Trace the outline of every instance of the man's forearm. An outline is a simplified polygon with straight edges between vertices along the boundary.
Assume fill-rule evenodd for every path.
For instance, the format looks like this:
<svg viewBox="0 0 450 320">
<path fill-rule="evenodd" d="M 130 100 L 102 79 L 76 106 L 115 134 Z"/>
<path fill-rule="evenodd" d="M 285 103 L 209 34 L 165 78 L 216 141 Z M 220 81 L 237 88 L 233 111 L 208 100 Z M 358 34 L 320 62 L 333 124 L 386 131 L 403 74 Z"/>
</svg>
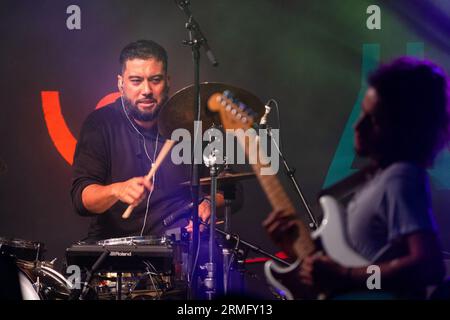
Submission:
<svg viewBox="0 0 450 320">
<path fill-rule="evenodd" d="M 118 200 L 116 193 L 116 184 L 112 184 L 104 186 L 96 184 L 92 184 L 84 188 L 82 192 L 82 201 L 85 208 L 90 212 L 99 214 L 103 213 L 113 206 Z"/>
</svg>

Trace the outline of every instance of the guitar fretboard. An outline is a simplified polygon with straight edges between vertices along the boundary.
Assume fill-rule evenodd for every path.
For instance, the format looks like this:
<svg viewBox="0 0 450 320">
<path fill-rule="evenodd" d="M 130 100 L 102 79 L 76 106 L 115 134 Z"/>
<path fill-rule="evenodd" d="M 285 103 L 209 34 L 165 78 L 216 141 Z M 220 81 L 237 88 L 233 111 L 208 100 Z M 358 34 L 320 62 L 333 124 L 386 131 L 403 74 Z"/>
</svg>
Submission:
<svg viewBox="0 0 450 320">
<path fill-rule="evenodd" d="M 265 175 L 261 174 L 263 169 L 269 170 L 269 165 L 264 165 L 261 163 L 268 163 L 268 159 L 266 159 L 264 154 L 261 149 L 261 144 L 259 144 L 259 139 L 251 136 L 238 136 L 238 140 L 242 148 L 244 149 L 247 159 L 254 159 L 250 162 L 259 182 L 269 201 L 273 210 L 283 210 L 289 213 L 295 213 L 296 210 L 280 182 L 275 172 L 269 175 Z M 315 251 L 315 246 L 310 236 L 310 232 L 302 221 L 299 225 L 299 239 L 295 242 L 294 251 L 298 258 L 302 259 L 308 255 Z M 249 145 L 253 143 L 256 144 L 258 156 L 252 155 L 249 154 Z"/>
</svg>

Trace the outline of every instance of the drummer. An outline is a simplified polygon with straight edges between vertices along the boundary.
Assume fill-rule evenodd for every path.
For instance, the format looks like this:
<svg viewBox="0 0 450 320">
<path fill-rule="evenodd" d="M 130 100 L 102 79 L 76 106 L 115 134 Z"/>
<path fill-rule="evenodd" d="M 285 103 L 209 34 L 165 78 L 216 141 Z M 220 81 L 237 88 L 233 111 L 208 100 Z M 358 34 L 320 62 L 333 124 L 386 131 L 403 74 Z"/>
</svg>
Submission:
<svg viewBox="0 0 450 320">
<path fill-rule="evenodd" d="M 168 60 L 166 50 L 154 41 L 141 40 L 129 44 L 122 50 L 119 61 L 121 69 L 117 77 L 117 83 L 121 96 L 113 103 L 91 113 L 83 124 L 74 156 L 71 195 L 74 208 L 79 215 L 92 217 L 87 240 L 97 240 L 128 236 L 163 235 L 167 228 L 162 223 L 164 218 L 191 203 L 191 190 L 180 183 L 190 180 L 190 165 L 174 165 L 167 156 L 152 180 L 147 182 L 144 178 L 165 141 L 158 132 L 157 122 L 159 112 L 168 98 L 170 78 L 167 72 Z M 208 221 L 211 212 L 210 203 L 207 194 L 202 194 L 199 205 L 199 216 L 202 221 Z M 188 214 L 168 228 L 185 227 L 190 231 Z M 130 204 L 136 207 L 128 219 L 123 219 L 122 214 Z M 216 199 L 218 206 L 223 206 L 224 202 L 223 194 L 219 192 Z M 234 202 L 235 210 L 240 201 Z"/>
</svg>

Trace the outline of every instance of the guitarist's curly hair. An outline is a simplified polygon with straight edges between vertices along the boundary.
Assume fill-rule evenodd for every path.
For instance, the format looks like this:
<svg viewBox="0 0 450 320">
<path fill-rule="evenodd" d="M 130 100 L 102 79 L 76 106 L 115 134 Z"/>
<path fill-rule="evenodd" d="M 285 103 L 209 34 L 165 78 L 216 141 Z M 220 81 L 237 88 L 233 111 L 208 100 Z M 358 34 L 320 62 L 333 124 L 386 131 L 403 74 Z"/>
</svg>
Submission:
<svg viewBox="0 0 450 320">
<path fill-rule="evenodd" d="M 441 68 L 431 62 L 410 57 L 401 57 L 388 64 L 380 66 L 369 78 L 369 85 L 376 89 L 379 98 L 378 107 L 390 127 L 389 129 L 392 134 L 392 140 L 388 141 L 383 151 L 389 155 L 391 161 L 412 161 L 427 165 L 432 165 L 436 155 L 444 146 L 448 145 L 449 135 L 449 93 L 447 76 Z"/>
</svg>

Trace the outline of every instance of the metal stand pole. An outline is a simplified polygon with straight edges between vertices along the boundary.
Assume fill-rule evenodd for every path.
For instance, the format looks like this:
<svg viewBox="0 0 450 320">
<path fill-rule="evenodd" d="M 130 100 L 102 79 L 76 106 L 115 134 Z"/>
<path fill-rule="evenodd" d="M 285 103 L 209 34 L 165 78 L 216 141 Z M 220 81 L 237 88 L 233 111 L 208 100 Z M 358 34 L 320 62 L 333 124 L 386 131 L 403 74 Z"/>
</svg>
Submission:
<svg viewBox="0 0 450 320">
<path fill-rule="evenodd" d="M 209 228 L 210 232 L 209 237 L 209 259 L 206 264 L 207 276 L 205 280 L 206 293 L 208 300 L 212 300 L 216 292 L 216 282 L 217 278 L 216 274 L 215 251 L 215 228 Z M 216 221 L 216 212 L 217 208 L 216 203 L 217 185 L 217 181 L 218 169 L 216 164 L 212 163 L 210 167 L 211 185 L 211 206 L 210 225 L 215 227 Z"/>
<path fill-rule="evenodd" d="M 223 278 L 224 294 L 226 295 L 228 292 L 229 274 L 229 270 L 231 258 L 232 250 L 231 250 L 224 244 L 223 249 L 222 247 L 223 261 Z M 225 197 L 225 224 L 224 228 L 225 232 L 229 233 L 230 232 L 231 222 L 231 206 L 232 200 L 226 198 L 226 194 Z"/>
<path fill-rule="evenodd" d="M 190 0 L 175 0 L 176 5 L 184 12 L 189 21 L 185 25 L 189 35 L 189 40 L 183 41 L 183 44 L 191 47 L 193 56 L 194 66 L 194 76 L 195 96 L 194 107 L 196 111 L 196 120 L 200 122 L 200 107 L 201 103 L 200 98 L 200 47 L 204 48 L 208 58 L 215 67 L 218 63 L 208 44 L 207 40 L 201 31 L 200 27 L 189 8 L 190 4 Z M 192 153 L 192 174 L 191 185 L 193 205 L 193 210 L 192 219 L 193 227 L 192 240 L 190 244 L 189 273 L 191 275 L 188 281 L 190 287 L 189 294 L 191 299 L 196 297 L 197 285 L 196 281 L 197 277 L 196 257 L 199 249 L 199 221 L 198 216 L 199 184 L 199 171 L 198 164 L 194 161 L 197 140 L 201 141 L 201 132 L 195 127 L 193 152 Z M 199 134 L 200 139 L 196 139 Z"/>
<path fill-rule="evenodd" d="M 117 272 L 116 287 L 116 300 L 122 300 L 122 296 L 121 298 L 122 292 L 122 274 L 120 271 L 118 274 Z"/>
</svg>

